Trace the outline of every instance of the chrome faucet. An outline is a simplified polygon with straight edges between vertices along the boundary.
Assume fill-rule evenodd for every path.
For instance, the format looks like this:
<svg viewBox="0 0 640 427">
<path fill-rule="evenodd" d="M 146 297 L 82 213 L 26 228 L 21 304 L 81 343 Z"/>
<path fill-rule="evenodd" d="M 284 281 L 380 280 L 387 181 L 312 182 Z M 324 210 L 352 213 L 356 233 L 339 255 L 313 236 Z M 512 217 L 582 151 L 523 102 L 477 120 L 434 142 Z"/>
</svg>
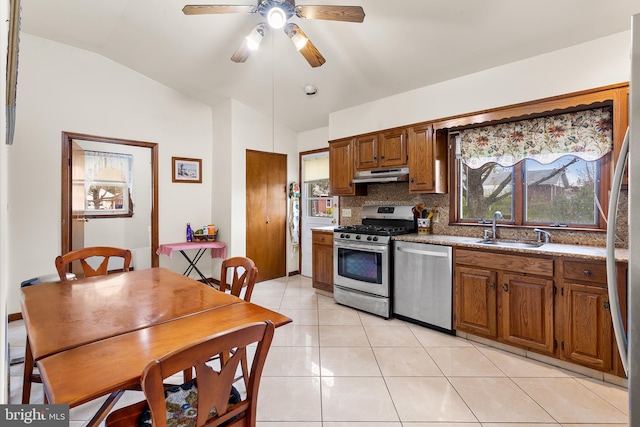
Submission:
<svg viewBox="0 0 640 427">
<path fill-rule="evenodd" d="M 497 231 L 497 219 L 502 219 L 503 217 L 502 213 L 499 211 L 495 211 L 493 215 L 492 230 L 493 239 L 497 239 L 498 238 Z"/>
<path fill-rule="evenodd" d="M 551 234 L 548 232 L 544 230 L 537 228 L 536 227 L 533 231 L 537 234 L 537 241 L 541 243 L 543 240 L 542 236 L 544 235 L 544 243 L 548 243 L 550 242 Z"/>
</svg>

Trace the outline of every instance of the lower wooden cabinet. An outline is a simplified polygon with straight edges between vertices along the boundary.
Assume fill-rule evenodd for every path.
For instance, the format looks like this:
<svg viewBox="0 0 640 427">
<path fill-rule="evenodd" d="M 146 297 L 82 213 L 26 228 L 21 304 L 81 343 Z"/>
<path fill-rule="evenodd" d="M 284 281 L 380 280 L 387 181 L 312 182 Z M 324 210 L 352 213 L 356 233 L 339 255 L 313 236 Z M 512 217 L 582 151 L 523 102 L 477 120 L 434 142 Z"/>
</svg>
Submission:
<svg viewBox="0 0 640 427">
<path fill-rule="evenodd" d="M 333 231 L 312 231 L 312 286 L 317 289 L 327 292 L 333 293 Z"/>
<path fill-rule="evenodd" d="M 455 254 L 455 310 L 454 317 L 456 329 L 548 354 L 554 354 L 554 335 L 553 324 L 554 302 L 553 259 L 522 256 L 505 253 L 492 253 L 467 249 L 456 249 Z"/>
<path fill-rule="evenodd" d="M 607 290 L 606 267 L 604 261 L 577 259 L 560 256 L 528 256 L 461 248 L 454 250 L 454 326 L 457 330 L 509 344 L 619 376 L 624 376 L 616 346 L 611 319 L 609 298 Z M 618 263 L 617 268 L 619 297 L 622 308 L 622 317 L 626 319 L 627 263 Z"/>
<path fill-rule="evenodd" d="M 455 307 L 456 329 L 462 330 L 479 335 L 491 338 L 497 338 L 497 271 L 479 268 L 455 266 Z"/>
<path fill-rule="evenodd" d="M 500 294 L 502 312 L 501 317 L 501 336 L 504 341 L 543 353 L 554 353 L 554 279 L 539 277 L 533 277 L 512 273 L 502 273 L 502 288 Z M 554 270 L 550 270 L 551 275 Z"/>
<path fill-rule="evenodd" d="M 561 345 L 564 355 L 568 360 L 600 370 L 607 370 L 611 368 L 613 352 L 612 347 L 612 325 L 608 308 L 608 295 L 606 287 L 575 283 L 571 281 L 564 284 L 564 297 L 565 301 L 564 314 L 565 336 Z"/>
</svg>

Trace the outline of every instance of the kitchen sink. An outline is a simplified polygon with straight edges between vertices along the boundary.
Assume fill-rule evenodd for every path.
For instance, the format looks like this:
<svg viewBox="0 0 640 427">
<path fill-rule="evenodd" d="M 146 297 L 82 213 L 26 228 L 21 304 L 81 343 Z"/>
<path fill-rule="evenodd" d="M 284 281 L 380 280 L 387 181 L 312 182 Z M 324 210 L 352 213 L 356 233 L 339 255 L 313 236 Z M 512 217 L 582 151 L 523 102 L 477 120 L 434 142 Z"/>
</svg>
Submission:
<svg viewBox="0 0 640 427">
<path fill-rule="evenodd" d="M 513 240 L 493 239 L 484 239 L 476 242 L 478 243 L 487 245 L 498 246 L 502 246 L 522 248 L 534 248 L 542 246 L 545 243 L 534 241 Z"/>
</svg>

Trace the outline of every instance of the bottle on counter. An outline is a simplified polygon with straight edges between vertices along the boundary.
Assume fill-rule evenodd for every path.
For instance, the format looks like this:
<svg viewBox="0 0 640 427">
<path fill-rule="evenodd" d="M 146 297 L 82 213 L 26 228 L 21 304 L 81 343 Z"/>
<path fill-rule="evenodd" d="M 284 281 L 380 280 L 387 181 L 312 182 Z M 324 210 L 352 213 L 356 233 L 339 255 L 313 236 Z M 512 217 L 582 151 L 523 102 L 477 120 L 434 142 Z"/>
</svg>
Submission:
<svg viewBox="0 0 640 427">
<path fill-rule="evenodd" d="M 190 223 L 187 223 L 186 232 L 186 241 L 188 242 L 192 242 L 193 238 L 193 231 L 190 225 Z"/>
</svg>

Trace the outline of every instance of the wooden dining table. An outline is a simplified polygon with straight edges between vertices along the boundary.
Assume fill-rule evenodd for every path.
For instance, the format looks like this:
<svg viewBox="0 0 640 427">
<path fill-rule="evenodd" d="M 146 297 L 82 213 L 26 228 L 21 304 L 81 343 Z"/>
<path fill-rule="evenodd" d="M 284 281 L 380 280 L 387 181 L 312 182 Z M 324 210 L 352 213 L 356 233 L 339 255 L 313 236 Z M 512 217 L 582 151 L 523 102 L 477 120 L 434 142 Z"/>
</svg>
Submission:
<svg viewBox="0 0 640 427">
<path fill-rule="evenodd" d="M 289 323 L 291 319 L 281 314 L 217 290 L 199 282 L 163 268 L 154 268 L 67 282 L 43 284 L 23 289 L 22 310 L 28 337 L 27 351 L 37 363 L 48 403 L 67 404 L 73 407 L 104 396 L 110 396 L 88 425 L 98 425 L 126 389 L 138 385 L 143 368 L 147 363 L 191 342 L 232 328 L 254 322 L 272 321 L 276 327 Z"/>
</svg>

